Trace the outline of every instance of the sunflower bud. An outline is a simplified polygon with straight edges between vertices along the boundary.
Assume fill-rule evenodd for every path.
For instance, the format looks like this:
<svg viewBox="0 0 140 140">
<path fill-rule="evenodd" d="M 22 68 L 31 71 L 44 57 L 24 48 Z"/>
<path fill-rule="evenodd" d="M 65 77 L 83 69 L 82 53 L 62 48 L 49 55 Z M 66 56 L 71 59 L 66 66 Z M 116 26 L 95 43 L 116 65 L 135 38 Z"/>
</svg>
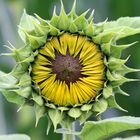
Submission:
<svg viewBox="0 0 140 140">
<path fill-rule="evenodd" d="M 63 3 L 61 1 L 61 7 L 60 14 L 56 16 L 55 9 L 50 21 L 43 19 L 35 14 L 36 18 L 27 14 L 24 12 L 19 25 L 19 35 L 26 45 L 19 49 L 11 49 L 14 57 L 17 63 L 10 74 L 0 73 L 0 79 L 6 79 L 0 82 L 0 89 L 9 101 L 17 103 L 21 105 L 28 104 L 35 106 L 37 123 L 40 118 L 44 115 L 48 116 L 48 121 L 51 121 L 56 129 L 59 123 L 68 123 L 78 120 L 83 123 L 93 114 L 99 115 L 105 111 L 109 107 L 115 107 L 122 110 L 122 109 L 116 102 L 113 92 L 119 92 L 125 95 L 127 94 L 121 90 L 119 86 L 125 82 L 134 81 L 134 79 L 128 79 L 124 77 L 126 73 L 138 71 L 124 66 L 128 59 L 123 60 L 120 58 L 122 50 L 134 44 L 134 43 L 126 45 L 117 45 L 116 41 L 124 37 L 135 34 L 140 32 L 140 29 L 129 25 L 123 20 L 135 20 L 135 18 L 122 18 L 116 21 L 112 22 L 105 21 L 97 24 L 93 23 L 93 11 L 88 19 L 86 16 L 89 10 L 78 16 L 75 12 L 76 1 L 75 0 L 71 11 L 67 15 L 64 9 Z"/>
</svg>

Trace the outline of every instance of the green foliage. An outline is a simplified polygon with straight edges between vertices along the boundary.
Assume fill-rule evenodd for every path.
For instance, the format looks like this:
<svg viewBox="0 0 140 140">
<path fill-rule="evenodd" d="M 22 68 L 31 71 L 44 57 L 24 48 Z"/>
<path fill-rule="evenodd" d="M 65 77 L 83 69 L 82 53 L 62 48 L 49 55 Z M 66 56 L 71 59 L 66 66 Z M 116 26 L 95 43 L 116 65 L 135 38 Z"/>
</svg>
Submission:
<svg viewBox="0 0 140 140">
<path fill-rule="evenodd" d="M 2 135 L 0 136 L 0 140 L 31 140 L 27 135 L 19 134 L 13 134 L 11 135 Z"/>
<path fill-rule="evenodd" d="M 108 119 L 103 120 L 95 122 L 94 121 L 90 121 L 85 124 L 81 131 L 78 135 L 81 139 L 82 140 L 103 140 L 108 137 L 112 136 L 114 134 L 128 130 L 132 130 L 139 129 L 140 127 L 140 118 L 132 117 L 124 116 L 126 117 L 119 117 Z"/>
<path fill-rule="evenodd" d="M 140 137 L 138 136 L 132 136 L 134 137 L 122 138 L 115 138 L 111 140 L 140 140 Z"/>
</svg>

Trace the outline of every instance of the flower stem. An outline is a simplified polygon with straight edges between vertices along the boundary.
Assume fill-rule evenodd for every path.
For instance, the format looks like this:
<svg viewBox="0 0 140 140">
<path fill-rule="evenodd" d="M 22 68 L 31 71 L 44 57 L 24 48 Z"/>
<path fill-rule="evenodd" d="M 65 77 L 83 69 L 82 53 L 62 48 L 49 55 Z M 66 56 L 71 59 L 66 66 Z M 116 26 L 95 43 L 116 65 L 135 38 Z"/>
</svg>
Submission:
<svg viewBox="0 0 140 140">
<path fill-rule="evenodd" d="M 64 132 L 63 136 L 63 140 L 73 140 L 73 135 L 71 134 L 65 134 Z"/>
<path fill-rule="evenodd" d="M 76 136 L 73 134 L 63 133 L 63 137 L 62 140 L 76 140 Z M 70 123 L 72 124 L 67 126 L 65 123 L 65 127 L 63 124 L 63 128 L 68 128 L 72 131 L 74 132 L 75 130 L 75 121 L 74 123 Z"/>
</svg>

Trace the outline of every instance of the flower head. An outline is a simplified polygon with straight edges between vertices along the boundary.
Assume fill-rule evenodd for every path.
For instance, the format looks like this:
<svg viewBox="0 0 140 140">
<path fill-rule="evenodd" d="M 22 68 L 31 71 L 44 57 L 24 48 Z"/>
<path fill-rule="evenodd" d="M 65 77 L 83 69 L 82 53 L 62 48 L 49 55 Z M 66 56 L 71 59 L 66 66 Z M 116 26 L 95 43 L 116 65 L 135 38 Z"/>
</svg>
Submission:
<svg viewBox="0 0 140 140">
<path fill-rule="evenodd" d="M 15 59 L 17 63 L 10 74 L 0 73 L 1 77 L 5 76 L 5 80 L 1 82 L 5 85 L 0 87 L 0 88 L 8 100 L 22 105 L 27 104 L 34 105 L 35 107 L 37 122 L 41 116 L 46 114 L 49 119 L 48 120 L 53 122 L 55 129 L 59 123 L 68 123 L 78 119 L 82 124 L 86 121 L 88 117 L 94 114 L 98 115 L 105 111 L 109 107 L 115 107 L 123 110 L 116 102 L 113 92 L 117 92 L 125 94 L 120 88 L 119 86 L 125 82 L 132 81 L 134 79 L 128 79 L 124 76 L 126 73 L 138 71 L 137 70 L 129 68 L 125 65 L 126 60 L 120 59 L 122 50 L 134 44 L 134 43 L 126 45 L 117 45 L 116 41 L 124 37 L 135 34 L 140 32 L 138 28 L 126 24 L 129 22 L 123 22 L 131 19 L 129 18 L 120 18 L 119 20 L 112 22 L 107 22 L 107 21 L 96 24 L 93 21 L 93 11 L 88 19 L 86 17 L 87 11 L 78 16 L 75 12 L 76 0 L 69 14 L 66 14 L 62 1 L 60 15 L 56 15 L 55 10 L 50 21 L 43 19 L 37 15 L 35 17 L 28 15 L 24 12 L 19 25 L 19 34 L 25 44 L 26 45 L 19 49 L 11 48 L 12 53 L 7 55 L 12 55 Z M 135 22 L 136 18 L 130 20 Z"/>
<path fill-rule="evenodd" d="M 65 33 L 57 37 L 53 37 L 42 47 L 37 51 L 39 52 L 35 59 L 34 63 L 32 66 L 32 79 L 39 87 L 41 95 L 46 99 L 46 101 L 52 102 L 57 105 L 68 106 L 72 105 L 72 106 L 90 102 L 97 96 L 98 92 L 100 92 L 103 87 L 105 79 L 104 76 L 104 71 L 105 67 L 103 61 L 103 55 L 99 48 L 99 46 L 93 43 L 91 40 L 84 36 L 67 33 Z"/>
</svg>

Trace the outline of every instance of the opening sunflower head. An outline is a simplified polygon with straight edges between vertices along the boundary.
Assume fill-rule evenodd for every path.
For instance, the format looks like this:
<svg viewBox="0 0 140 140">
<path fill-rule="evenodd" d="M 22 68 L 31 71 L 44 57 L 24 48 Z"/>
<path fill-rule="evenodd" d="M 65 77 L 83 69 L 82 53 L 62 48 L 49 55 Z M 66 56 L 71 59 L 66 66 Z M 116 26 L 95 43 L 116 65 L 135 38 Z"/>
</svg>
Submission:
<svg viewBox="0 0 140 140">
<path fill-rule="evenodd" d="M 12 51 L 11 55 L 15 58 L 17 63 L 12 72 L 7 75 L 1 72 L 0 75 L 4 76 L 5 78 L 0 89 L 9 101 L 17 103 L 21 105 L 28 104 L 35 106 L 36 116 L 37 122 L 42 115 L 47 115 L 49 121 L 52 121 L 55 129 L 59 123 L 69 124 L 76 119 L 83 123 L 93 114 L 99 115 L 105 111 L 109 107 L 114 107 L 123 110 L 116 102 L 114 94 L 117 92 L 128 95 L 120 89 L 120 85 L 126 82 L 135 80 L 124 77 L 126 73 L 138 71 L 128 67 L 124 64 L 127 60 L 120 59 L 122 50 L 134 44 L 135 43 L 124 45 L 117 45 L 117 40 L 127 36 L 135 34 L 140 32 L 138 26 L 132 26 L 136 19 L 134 18 L 121 18 L 113 22 L 102 22 L 97 24 L 93 22 L 93 11 L 88 19 L 86 17 L 87 11 L 78 16 L 75 12 L 76 0 L 70 12 L 67 15 L 61 0 L 61 8 L 59 16 L 54 12 L 50 21 L 43 19 L 37 15 L 35 17 L 28 15 L 24 12 L 19 25 L 19 34 L 25 44 L 21 49 L 10 48 Z"/>
<path fill-rule="evenodd" d="M 78 105 L 92 101 L 96 97 L 103 87 L 105 79 L 104 76 L 104 69 L 103 54 L 100 49 L 98 45 L 94 44 L 92 40 L 84 36 L 77 34 L 64 33 L 60 36 L 56 37 L 52 37 L 45 45 L 38 50 L 38 54 L 35 59 L 32 69 L 32 77 L 34 81 L 39 87 L 41 91 L 41 95 L 48 101 L 52 102 L 57 105 L 61 105 L 65 106 L 70 105 Z"/>
</svg>

